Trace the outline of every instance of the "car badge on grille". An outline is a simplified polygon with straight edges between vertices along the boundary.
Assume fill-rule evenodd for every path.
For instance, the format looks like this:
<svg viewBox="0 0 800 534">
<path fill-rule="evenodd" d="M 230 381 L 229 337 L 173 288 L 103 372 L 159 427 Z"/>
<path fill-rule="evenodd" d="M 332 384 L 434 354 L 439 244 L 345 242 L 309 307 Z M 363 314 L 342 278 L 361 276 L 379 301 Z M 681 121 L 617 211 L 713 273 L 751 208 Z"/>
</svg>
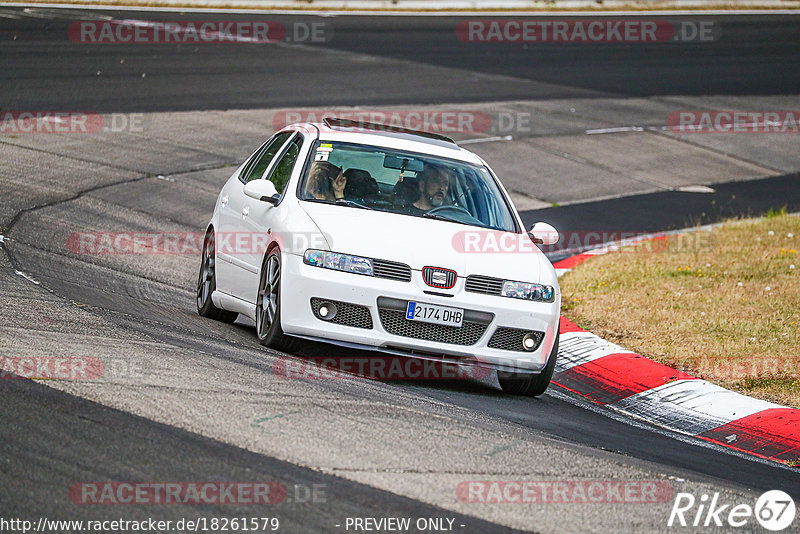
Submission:
<svg viewBox="0 0 800 534">
<path fill-rule="evenodd" d="M 434 267 L 424 267 L 422 271 L 424 280 L 426 284 L 432 287 L 440 289 L 449 289 L 454 286 L 457 278 L 457 273 L 454 271 L 449 269 Z"/>
</svg>

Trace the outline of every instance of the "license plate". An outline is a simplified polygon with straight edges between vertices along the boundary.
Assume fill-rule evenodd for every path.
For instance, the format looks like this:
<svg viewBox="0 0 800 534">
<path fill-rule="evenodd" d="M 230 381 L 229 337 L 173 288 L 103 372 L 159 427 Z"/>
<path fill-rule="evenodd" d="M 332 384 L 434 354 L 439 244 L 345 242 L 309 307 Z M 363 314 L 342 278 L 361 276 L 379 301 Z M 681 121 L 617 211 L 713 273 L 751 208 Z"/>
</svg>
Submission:
<svg viewBox="0 0 800 534">
<path fill-rule="evenodd" d="M 461 327 L 463 319 L 464 313 L 463 309 L 421 303 L 410 301 L 407 306 L 406 315 L 407 320 L 417 321 L 444 325 L 456 327 Z"/>
</svg>

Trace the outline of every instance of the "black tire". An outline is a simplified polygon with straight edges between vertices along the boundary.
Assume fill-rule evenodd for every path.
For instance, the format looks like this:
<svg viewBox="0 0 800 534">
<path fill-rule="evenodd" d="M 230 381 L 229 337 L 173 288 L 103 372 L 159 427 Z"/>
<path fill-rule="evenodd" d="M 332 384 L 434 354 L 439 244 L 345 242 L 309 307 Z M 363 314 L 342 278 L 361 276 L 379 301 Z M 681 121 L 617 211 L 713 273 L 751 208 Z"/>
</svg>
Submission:
<svg viewBox="0 0 800 534">
<path fill-rule="evenodd" d="M 198 278 L 196 293 L 196 298 L 197 308 L 199 315 L 226 323 L 233 323 L 238 317 L 238 313 L 220 309 L 214 305 L 211 296 L 216 288 L 215 267 L 215 243 L 213 230 L 205 235 L 202 255 L 200 271 Z"/>
<path fill-rule="evenodd" d="M 298 348 L 299 340 L 284 334 L 281 326 L 280 311 L 281 256 L 279 248 L 274 248 L 266 256 L 261 270 L 256 307 L 256 326 L 258 339 L 261 345 L 278 351 L 291 352 Z"/>
<path fill-rule="evenodd" d="M 558 352 L 560 333 L 557 333 L 556 338 L 545 368 L 539 374 L 498 371 L 498 380 L 504 392 L 511 394 L 535 397 L 542 395 L 548 387 L 551 381 L 554 371 Z"/>
</svg>

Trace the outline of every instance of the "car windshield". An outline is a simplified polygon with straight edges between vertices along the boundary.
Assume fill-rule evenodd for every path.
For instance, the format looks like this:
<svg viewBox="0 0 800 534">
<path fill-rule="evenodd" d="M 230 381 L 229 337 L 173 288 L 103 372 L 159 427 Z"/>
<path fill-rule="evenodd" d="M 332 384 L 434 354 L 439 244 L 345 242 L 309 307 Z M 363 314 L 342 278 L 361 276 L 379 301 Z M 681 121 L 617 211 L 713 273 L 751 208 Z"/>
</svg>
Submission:
<svg viewBox="0 0 800 534">
<path fill-rule="evenodd" d="M 314 160 L 299 185 L 299 197 L 304 200 L 329 203 L 348 207 L 372 209 L 420 217 L 424 217 L 507 231 L 516 231 L 514 218 L 497 184 L 486 167 L 422 154 L 398 151 L 381 147 L 334 142 L 318 141 L 313 148 Z"/>
</svg>

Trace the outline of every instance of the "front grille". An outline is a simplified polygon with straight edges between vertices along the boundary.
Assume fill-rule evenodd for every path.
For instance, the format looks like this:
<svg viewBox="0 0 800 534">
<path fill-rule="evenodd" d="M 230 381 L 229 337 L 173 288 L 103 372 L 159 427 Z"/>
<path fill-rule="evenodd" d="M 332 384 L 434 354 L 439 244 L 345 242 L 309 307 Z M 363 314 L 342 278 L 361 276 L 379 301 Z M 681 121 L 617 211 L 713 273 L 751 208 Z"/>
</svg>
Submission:
<svg viewBox="0 0 800 534">
<path fill-rule="evenodd" d="M 381 322 L 386 331 L 394 335 L 458 345 L 475 345 L 485 331 L 488 325 L 464 320 L 462 327 L 456 327 L 413 321 L 405 319 L 405 313 L 401 311 L 379 309 Z"/>
<path fill-rule="evenodd" d="M 335 301 L 318 298 L 311 298 L 311 306 L 314 314 L 318 319 L 335 324 L 366 329 L 373 329 L 373 324 L 372 319 L 368 308 L 364 306 L 339 301 Z M 331 319 L 324 319 L 319 315 L 319 310 L 323 303 L 331 303 L 335 305 L 336 309 L 336 315 Z"/>
<path fill-rule="evenodd" d="M 503 350 L 519 352 L 531 352 L 537 350 L 544 336 L 543 332 L 509 328 L 503 327 L 499 327 L 493 334 L 488 344 L 488 347 Z M 523 338 L 529 334 L 535 337 L 535 345 L 530 349 L 525 349 L 523 345 Z"/>
<path fill-rule="evenodd" d="M 424 267 L 422 271 L 424 281 L 428 285 L 435 288 L 444 289 L 451 289 L 455 284 L 457 276 L 456 272 L 448 269 L 436 267 Z"/>
<path fill-rule="evenodd" d="M 464 319 L 461 327 L 457 327 L 407 320 L 404 316 L 408 301 L 383 297 L 379 297 L 378 302 L 378 309 L 381 323 L 386 331 L 394 335 L 457 345 L 467 346 L 476 344 L 485 332 L 494 317 L 491 313 L 468 310 L 464 310 Z"/>
<path fill-rule="evenodd" d="M 471 275 L 466 278 L 465 291 L 493 295 L 500 295 L 502 291 L 504 280 L 485 276 L 475 275 Z"/>
<path fill-rule="evenodd" d="M 386 261 L 387 260 L 372 259 L 374 276 L 384 278 L 408 282 L 411 282 L 411 268 L 407 265 L 401 263 Z"/>
</svg>

